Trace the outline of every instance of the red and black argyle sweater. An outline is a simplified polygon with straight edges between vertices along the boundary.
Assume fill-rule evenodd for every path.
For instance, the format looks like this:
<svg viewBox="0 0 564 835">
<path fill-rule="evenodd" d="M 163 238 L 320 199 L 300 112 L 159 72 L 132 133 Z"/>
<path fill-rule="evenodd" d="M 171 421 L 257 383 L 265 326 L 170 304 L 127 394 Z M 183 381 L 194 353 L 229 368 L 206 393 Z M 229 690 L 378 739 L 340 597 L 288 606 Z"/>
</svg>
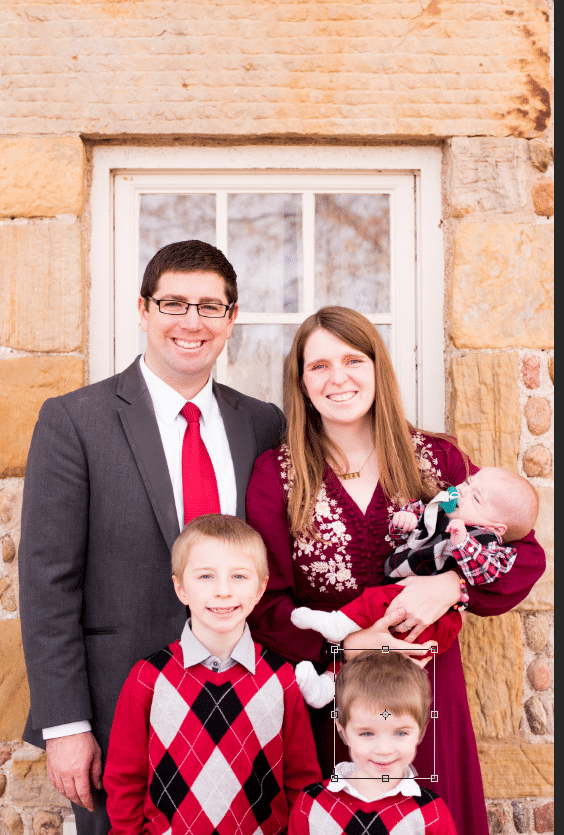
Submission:
<svg viewBox="0 0 564 835">
<path fill-rule="evenodd" d="M 421 796 L 409 796 L 399 793 L 370 802 L 360 800 L 344 790 L 333 792 L 327 789 L 329 781 L 316 783 L 304 789 L 293 808 L 289 824 L 288 835 L 430 835 L 457 835 L 451 815 L 443 801 L 434 791 L 421 787 Z"/>
<path fill-rule="evenodd" d="M 309 718 L 291 666 L 275 654 L 255 644 L 256 669 L 253 676 L 241 663 L 217 674 L 199 664 L 185 669 L 179 641 L 135 665 L 122 689 L 114 717 L 104 778 L 113 835 L 278 835 L 287 827 L 288 809 L 304 786 L 321 778 Z"/>
</svg>

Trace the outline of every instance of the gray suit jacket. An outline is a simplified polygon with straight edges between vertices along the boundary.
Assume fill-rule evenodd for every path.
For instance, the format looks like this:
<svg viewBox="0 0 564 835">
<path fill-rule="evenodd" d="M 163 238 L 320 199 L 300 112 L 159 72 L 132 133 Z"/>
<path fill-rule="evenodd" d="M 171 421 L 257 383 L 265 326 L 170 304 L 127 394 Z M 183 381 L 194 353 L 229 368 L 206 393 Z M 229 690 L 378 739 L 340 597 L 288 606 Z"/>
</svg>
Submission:
<svg viewBox="0 0 564 835">
<path fill-rule="evenodd" d="M 170 569 L 170 550 L 179 530 L 171 482 L 150 396 L 137 361 L 117 376 L 48 401 L 42 407 L 30 447 L 24 489 L 21 542 L 19 550 L 21 616 L 24 648 L 31 695 L 31 712 L 24 735 L 25 740 L 42 746 L 41 728 L 90 718 L 98 742 L 106 750 L 115 706 L 122 685 L 134 662 L 179 638 L 187 612 L 174 593 Z M 237 515 L 244 519 L 245 495 L 255 459 L 263 452 L 278 445 L 285 423 L 280 409 L 214 383 L 214 389 L 226 429 L 234 465 L 237 487 Z"/>
</svg>

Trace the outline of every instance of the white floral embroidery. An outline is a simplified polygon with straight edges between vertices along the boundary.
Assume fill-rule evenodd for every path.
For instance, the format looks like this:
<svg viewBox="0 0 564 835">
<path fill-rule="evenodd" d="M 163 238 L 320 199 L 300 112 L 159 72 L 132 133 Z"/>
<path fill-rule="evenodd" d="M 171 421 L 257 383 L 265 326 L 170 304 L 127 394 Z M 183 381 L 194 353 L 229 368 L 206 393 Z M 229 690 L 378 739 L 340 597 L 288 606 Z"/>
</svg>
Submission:
<svg viewBox="0 0 564 835">
<path fill-rule="evenodd" d="M 336 500 L 329 498 L 323 483 L 313 512 L 313 522 L 322 540 L 318 540 L 306 534 L 294 540 L 293 547 L 293 560 L 297 562 L 312 587 L 323 593 L 331 591 L 342 591 L 346 588 L 358 589 L 358 585 L 352 574 L 352 563 L 347 556 L 347 548 L 352 538 L 348 533 L 343 518 L 342 510 Z M 281 468 L 282 482 L 287 495 L 290 491 L 292 478 L 290 470 L 290 461 L 287 446 L 282 446 L 277 457 Z M 312 556 L 314 561 L 305 561 Z"/>
<path fill-rule="evenodd" d="M 419 432 L 414 432 L 412 436 L 412 443 L 414 445 L 419 468 L 422 473 L 422 479 L 425 481 L 431 481 L 435 483 L 442 481 L 442 475 L 438 465 L 438 460 L 433 451 L 433 444 Z"/>
</svg>

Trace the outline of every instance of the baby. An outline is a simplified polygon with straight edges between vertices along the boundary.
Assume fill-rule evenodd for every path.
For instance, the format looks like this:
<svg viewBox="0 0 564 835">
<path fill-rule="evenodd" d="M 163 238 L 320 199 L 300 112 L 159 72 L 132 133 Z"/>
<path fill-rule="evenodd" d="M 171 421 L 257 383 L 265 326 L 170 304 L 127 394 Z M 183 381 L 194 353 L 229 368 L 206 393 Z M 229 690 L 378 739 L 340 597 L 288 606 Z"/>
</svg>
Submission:
<svg viewBox="0 0 564 835">
<path fill-rule="evenodd" d="M 461 485 L 439 493 L 425 506 L 420 502 L 411 503 L 392 515 L 389 534 L 394 542 L 403 541 L 392 553 L 385 563 L 384 571 L 391 585 L 366 589 L 362 595 L 338 611 L 324 612 L 301 607 L 291 613 L 292 623 L 302 629 L 315 629 L 330 641 L 339 642 L 353 632 L 370 627 L 383 616 L 391 601 L 404 589 L 399 581 L 410 576 L 437 574 L 457 567 L 471 586 L 489 583 L 512 568 L 517 551 L 504 543 L 520 539 L 531 531 L 538 513 L 538 497 L 527 480 L 510 470 L 487 467 L 468 477 Z M 296 667 L 296 676 L 306 702 L 320 708 L 334 697 L 333 674 L 318 675 L 310 662 L 303 661 Z M 457 636 L 462 624 L 460 612 L 451 610 L 425 629 L 418 638 L 416 645 L 437 643 L 436 652 L 445 652 Z M 461 578 L 461 600 L 454 609 L 464 608 L 469 603 L 465 582 Z"/>
</svg>

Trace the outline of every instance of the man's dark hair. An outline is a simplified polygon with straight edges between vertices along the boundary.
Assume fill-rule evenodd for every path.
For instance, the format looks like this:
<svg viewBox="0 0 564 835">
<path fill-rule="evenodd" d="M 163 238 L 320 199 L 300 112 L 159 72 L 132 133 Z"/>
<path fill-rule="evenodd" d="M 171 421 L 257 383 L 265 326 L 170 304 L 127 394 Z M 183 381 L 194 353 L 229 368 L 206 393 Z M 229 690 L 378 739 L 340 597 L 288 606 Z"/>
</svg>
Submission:
<svg viewBox="0 0 564 835">
<path fill-rule="evenodd" d="M 216 273 L 224 279 L 226 296 L 229 304 L 234 304 L 238 297 L 236 273 L 231 264 L 221 251 L 208 243 L 196 240 L 190 240 L 173 243 L 165 246 L 158 251 L 149 262 L 145 270 L 140 295 L 146 299 L 153 296 L 156 291 L 159 279 L 166 271 L 175 273 L 203 271 Z"/>
</svg>

